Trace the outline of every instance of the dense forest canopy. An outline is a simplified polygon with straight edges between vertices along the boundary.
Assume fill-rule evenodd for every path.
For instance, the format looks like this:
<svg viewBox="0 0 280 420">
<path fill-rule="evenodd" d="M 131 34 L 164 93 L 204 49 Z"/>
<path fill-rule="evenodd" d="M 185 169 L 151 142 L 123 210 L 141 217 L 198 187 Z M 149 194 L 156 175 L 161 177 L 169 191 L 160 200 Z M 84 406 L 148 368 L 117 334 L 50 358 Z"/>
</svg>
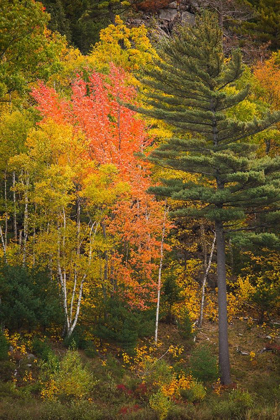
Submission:
<svg viewBox="0 0 280 420">
<path fill-rule="evenodd" d="M 0 419 L 43 418 L 138 419 L 279 419 L 280 377 L 279 345 L 280 305 L 279 225 L 280 221 L 280 161 L 279 156 L 280 88 L 279 1 L 247 0 L 182 0 L 174 2 L 162 0 L 87 0 L 81 1 L 59 0 L 0 0 L 0 321 L 0 390 L 4 401 L 0 408 Z"/>
</svg>

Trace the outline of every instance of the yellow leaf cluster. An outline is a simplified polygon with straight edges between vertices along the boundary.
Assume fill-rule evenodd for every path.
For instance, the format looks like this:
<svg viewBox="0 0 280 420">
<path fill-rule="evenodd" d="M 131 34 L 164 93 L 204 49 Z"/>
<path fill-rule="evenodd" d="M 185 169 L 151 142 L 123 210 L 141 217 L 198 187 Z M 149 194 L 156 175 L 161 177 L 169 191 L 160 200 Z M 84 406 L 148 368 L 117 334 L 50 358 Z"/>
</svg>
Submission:
<svg viewBox="0 0 280 420">
<path fill-rule="evenodd" d="M 89 62 L 94 62 L 97 70 L 101 71 L 105 71 L 108 69 L 111 62 L 127 71 L 135 71 L 151 62 L 152 57 L 156 54 L 147 35 L 147 30 L 144 25 L 138 28 L 136 27 L 130 28 L 126 26 L 119 16 L 116 16 L 116 20 L 115 25 L 110 25 L 100 32 L 100 42 L 95 45 L 89 57 Z"/>
</svg>

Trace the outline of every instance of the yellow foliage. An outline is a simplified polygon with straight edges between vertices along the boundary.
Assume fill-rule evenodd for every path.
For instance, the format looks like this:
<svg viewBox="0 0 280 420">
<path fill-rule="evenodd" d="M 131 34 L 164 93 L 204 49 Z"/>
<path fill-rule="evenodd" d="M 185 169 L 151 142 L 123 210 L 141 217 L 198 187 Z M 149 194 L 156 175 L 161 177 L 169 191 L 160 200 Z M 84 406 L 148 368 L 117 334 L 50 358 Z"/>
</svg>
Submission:
<svg viewBox="0 0 280 420">
<path fill-rule="evenodd" d="M 111 62 L 127 71 L 134 71 L 144 66 L 151 61 L 152 57 L 156 55 L 156 53 L 152 46 L 148 37 L 147 36 L 147 30 L 143 24 L 140 28 L 134 27 L 129 29 L 120 18 L 117 15 L 115 25 L 112 24 L 100 32 L 100 42 L 95 45 L 89 57 L 89 61 L 94 63 L 97 70 L 102 71 L 107 70 Z"/>
<path fill-rule="evenodd" d="M 250 360 L 251 362 L 255 360 L 256 355 L 255 352 L 251 351 L 250 354 Z"/>
<path fill-rule="evenodd" d="M 12 346 L 13 350 L 8 354 L 12 355 L 14 352 L 18 352 L 22 355 L 28 354 L 26 348 L 29 343 L 30 345 L 30 340 L 31 336 L 27 334 L 26 340 L 24 339 L 25 337 L 19 333 L 16 332 L 12 334 L 11 335 L 7 329 L 4 330 L 4 335 L 11 346 Z"/>
<path fill-rule="evenodd" d="M 66 398 L 79 399 L 87 398 L 92 389 L 98 383 L 92 376 L 88 369 L 82 365 L 81 359 L 77 351 L 69 350 L 59 364 L 57 369 L 46 374 L 49 376 L 48 381 L 43 384 L 43 388 L 41 392 L 41 398 L 50 400 L 59 398 L 68 399 Z M 49 367 L 46 362 L 42 367 L 44 372 L 48 372 Z"/>
<path fill-rule="evenodd" d="M 163 394 L 169 397 L 173 397 L 180 398 L 180 390 L 183 389 L 190 389 L 192 385 L 193 381 L 193 379 L 191 375 L 186 376 L 182 373 L 178 378 L 174 373 L 171 382 L 167 384 L 163 384 L 161 388 Z"/>
<path fill-rule="evenodd" d="M 187 311 L 192 321 L 196 320 L 199 316 L 200 305 L 201 295 L 200 287 L 199 283 L 195 280 L 201 268 L 201 262 L 195 259 L 191 259 L 187 261 L 185 271 L 181 267 L 178 271 L 177 283 L 181 290 L 180 294 L 181 300 L 179 303 L 175 303 L 173 307 L 174 313 L 178 319 L 182 319 Z"/>
<path fill-rule="evenodd" d="M 172 404 L 169 398 L 165 395 L 159 390 L 159 391 L 151 396 L 149 400 L 150 407 L 158 414 L 159 420 L 164 420 L 167 416 Z"/>
<path fill-rule="evenodd" d="M 181 356 L 181 355 L 184 351 L 184 347 L 182 345 L 174 346 L 175 345 L 170 345 L 169 350 L 169 352 L 173 357 L 175 359 Z"/>
</svg>

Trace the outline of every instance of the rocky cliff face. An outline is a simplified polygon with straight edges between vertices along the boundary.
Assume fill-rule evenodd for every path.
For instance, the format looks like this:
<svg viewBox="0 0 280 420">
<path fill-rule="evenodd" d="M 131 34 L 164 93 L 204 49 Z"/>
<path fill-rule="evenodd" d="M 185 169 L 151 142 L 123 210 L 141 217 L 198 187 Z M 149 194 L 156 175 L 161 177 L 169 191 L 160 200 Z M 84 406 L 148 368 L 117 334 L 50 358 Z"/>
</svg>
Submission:
<svg viewBox="0 0 280 420">
<path fill-rule="evenodd" d="M 174 25 L 182 23 L 192 25 L 195 20 L 195 14 L 199 6 L 196 0 L 178 0 L 176 1 L 172 1 L 166 6 L 160 9 L 155 12 L 148 11 L 144 11 L 138 10 L 138 17 L 131 17 L 127 19 L 127 24 L 133 26 L 139 26 L 144 23 L 148 27 L 153 27 L 160 36 L 167 36 L 171 34 Z"/>
</svg>

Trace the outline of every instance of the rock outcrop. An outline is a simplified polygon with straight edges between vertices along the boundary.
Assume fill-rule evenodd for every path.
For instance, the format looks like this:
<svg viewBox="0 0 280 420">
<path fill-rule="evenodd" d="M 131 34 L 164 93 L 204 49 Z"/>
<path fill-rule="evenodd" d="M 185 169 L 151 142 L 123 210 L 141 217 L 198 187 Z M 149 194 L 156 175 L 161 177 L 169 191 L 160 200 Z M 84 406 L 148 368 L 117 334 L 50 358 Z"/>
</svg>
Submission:
<svg viewBox="0 0 280 420">
<path fill-rule="evenodd" d="M 127 24 L 133 26 L 139 26 L 144 23 L 148 27 L 152 27 L 155 29 L 159 36 L 167 36 L 171 34 L 172 30 L 176 24 L 182 24 L 193 25 L 195 20 L 195 13 L 198 7 L 198 3 L 194 0 L 181 0 L 179 1 L 172 1 L 165 7 L 160 9 L 156 12 L 146 12 L 148 11 L 139 12 L 139 16 L 136 18 L 130 18 L 127 20 Z"/>
</svg>

